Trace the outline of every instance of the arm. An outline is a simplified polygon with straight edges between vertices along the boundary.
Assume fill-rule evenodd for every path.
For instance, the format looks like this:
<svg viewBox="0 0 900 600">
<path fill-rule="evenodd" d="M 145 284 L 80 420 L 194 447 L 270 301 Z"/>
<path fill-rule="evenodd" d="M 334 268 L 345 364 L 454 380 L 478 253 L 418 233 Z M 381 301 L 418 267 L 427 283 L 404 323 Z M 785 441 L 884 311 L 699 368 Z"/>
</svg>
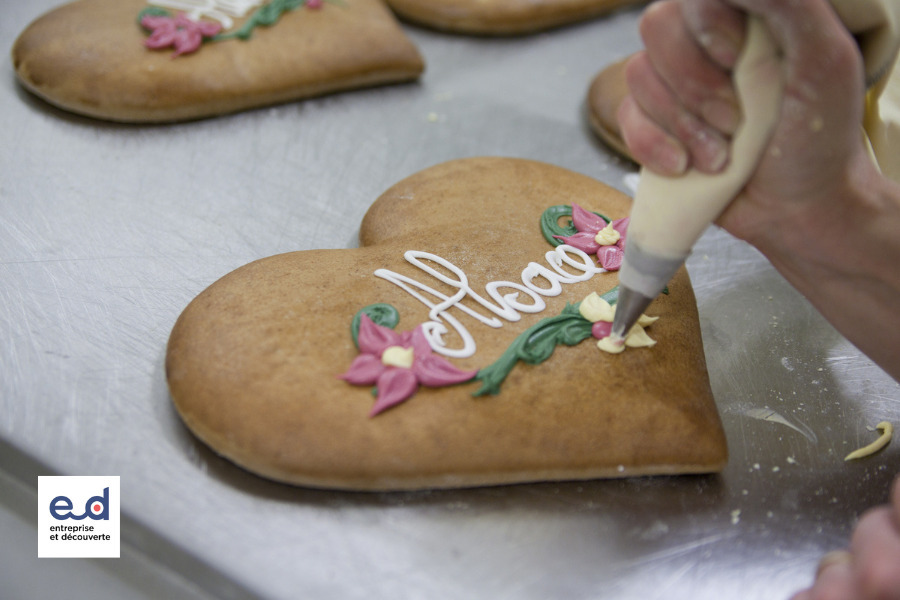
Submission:
<svg viewBox="0 0 900 600">
<path fill-rule="evenodd" d="M 646 167 L 670 175 L 692 168 L 714 173 L 728 163 L 728 139 L 741 118 L 729 75 L 743 42 L 744 13 L 734 7 L 753 9 L 767 24 L 785 57 L 787 83 L 780 121 L 754 176 L 718 221 L 723 228 L 754 245 L 840 332 L 898 380 L 900 375 L 900 293 L 900 186 L 882 176 L 870 158 L 861 133 L 864 94 L 862 61 L 855 42 L 825 0 L 778 1 L 665 0 L 651 5 L 640 25 L 647 49 L 633 58 L 626 71 L 631 94 L 621 105 L 619 116 L 624 138 L 635 158 Z"/>
</svg>

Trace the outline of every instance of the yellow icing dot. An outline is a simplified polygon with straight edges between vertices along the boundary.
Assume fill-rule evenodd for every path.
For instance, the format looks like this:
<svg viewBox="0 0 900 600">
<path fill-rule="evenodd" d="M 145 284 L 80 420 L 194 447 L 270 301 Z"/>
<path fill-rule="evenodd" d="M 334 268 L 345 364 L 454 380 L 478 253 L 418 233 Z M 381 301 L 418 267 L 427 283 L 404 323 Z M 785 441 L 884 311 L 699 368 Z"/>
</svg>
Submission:
<svg viewBox="0 0 900 600">
<path fill-rule="evenodd" d="M 595 242 L 602 246 L 612 245 L 618 242 L 621 236 L 619 232 L 613 228 L 611 221 L 607 226 L 600 230 L 596 235 L 594 239 Z"/>
<path fill-rule="evenodd" d="M 625 340 L 617 336 L 610 335 L 600 339 L 597 343 L 597 347 L 602 351 L 613 354 L 617 354 L 623 352 L 625 348 Z"/>
<path fill-rule="evenodd" d="M 412 366 L 414 357 L 412 348 L 403 348 L 399 346 L 393 346 L 387 348 L 383 353 L 381 359 L 382 363 L 386 366 L 390 366 L 408 368 Z"/>
</svg>

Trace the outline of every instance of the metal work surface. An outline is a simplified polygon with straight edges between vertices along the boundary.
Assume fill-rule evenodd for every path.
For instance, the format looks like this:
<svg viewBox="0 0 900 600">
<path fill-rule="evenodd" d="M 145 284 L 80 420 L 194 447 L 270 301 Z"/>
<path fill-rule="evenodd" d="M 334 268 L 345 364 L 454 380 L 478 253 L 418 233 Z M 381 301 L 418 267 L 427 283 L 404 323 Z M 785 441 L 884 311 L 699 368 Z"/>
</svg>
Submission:
<svg viewBox="0 0 900 600">
<path fill-rule="evenodd" d="M 752 248 L 717 230 L 706 234 L 688 264 L 697 294 L 710 378 L 729 441 L 730 463 L 719 476 L 643 478 L 399 494 L 352 494 L 294 488 L 264 481 L 215 456 L 183 427 L 170 402 L 162 367 L 168 334 L 178 314 L 206 285 L 247 262 L 290 250 L 353 247 L 361 218 L 374 198 L 398 180 L 441 161 L 485 154 L 537 159 L 581 172 L 626 192 L 635 170 L 596 141 L 585 123 L 584 100 L 590 80 L 603 66 L 639 48 L 638 10 L 626 10 L 596 21 L 533 36 L 504 39 L 460 37 L 404 26 L 428 62 L 420 83 L 347 93 L 215 119 L 167 126 L 121 126 L 70 116 L 33 98 L 17 86 L 9 59 L 0 68 L 0 572 L 3 598 L 44 598 L 64 590 L 69 598 L 420 598 L 473 599 L 784 598 L 809 583 L 821 553 L 845 545 L 855 519 L 868 507 L 886 501 L 890 482 L 900 468 L 900 443 L 868 459 L 845 464 L 843 456 L 878 437 L 870 428 L 881 420 L 900 421 L 899 386 L 838 335 Z M 35 491 L 39 474 L 121 475 L 123 559 L 37 559 Z M 7 49 L 26 24 L 54 5 L 53 0 L 2 3 L 0 33 Z"/>
</svg>

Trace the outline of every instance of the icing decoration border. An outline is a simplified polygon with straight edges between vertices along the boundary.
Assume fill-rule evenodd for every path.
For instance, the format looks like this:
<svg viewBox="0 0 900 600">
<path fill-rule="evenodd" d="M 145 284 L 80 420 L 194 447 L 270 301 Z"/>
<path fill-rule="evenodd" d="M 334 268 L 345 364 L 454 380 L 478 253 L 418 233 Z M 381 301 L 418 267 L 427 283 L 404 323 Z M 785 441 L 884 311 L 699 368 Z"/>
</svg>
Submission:
<svg viewBox="0 0 900 600">
<path fill-rule="evenodd" d="M 145 46 L 153 50 L 174 47 L 173 58 L 195 52 L 203 43 L 224 41 L 232 39 L 249 40 L 256 28 L 261 26 L 270 27 L 276 24 L 286 12 L 292 11 L 304 6 L 312 10 L 320 9 L 325 2 L 346 7 L 344 0 L 272 0 L 258 7 L 247 19 L 239 29 L 229 32 L 222 32 L 231 26 L 231 18 L 224 23 L 200 19 L 194 19 L 179 11 L 174 14 L 165 8 L 154 6 L 150 0 L 151 5 L 140 11 L 137 18 L 138 24 L 148 36 L 144 41 Z"/>
<path fill-rule="evenodd" d="M 591 294 L 581 302 L 566 305 L 558 315 L 544 318 L 518 336 L 495 362 L 477 371 L 461 371 L 438 354 L 460 357 L 474 355 L 474 340 L 468 330 L 446 311 L 455 307 L 489 327 L 499 328 L 504 324 L 495 317 L 487 317 L 458 302 L 467 296 L 495 314 L 511 322 L 521 320 L 518 312 L 536 313 L 547 307 L 541 296 L 556 296 L 563 292 L 560 284 L 584 281 L 612 269 L 594 267 L 587 252 L 567 244 L 570 240 L 597 236 L 616 225 L 618 234 L 613 243 L 601 245 L 623 250 L 628 218 L 612 221 L 598 213 L 590 213 L 575 204 L 552 206 L 545 210 L 540 219 L 542 234 L 555 249 L 544 256 L 552 270 L 532 262 L 521 273 L 523 285 L 507 281 L 488 283 L 484 288 L 497 304 L 493 304 L 472 290 L 463 271 L 448 261 L 427 252 L 407 251 L 403 256 L 415 267 L 458 290 L 450 297 L 413 279 L 385 269 L 377 269 L 374 274 L 396 285 L 430 308 L 429 320 L 410 331 L 397 333 L 392 330 L 399 324 L 399 312 L 391 305 L 383 303 L 369 305 L 358 311 L 351 321 L 351 334 L 359 353 L 347 371 L 337 377 L 354 385 L 375 385 L 376 402 L 369 415 L 374 416 L 411 398 L 421 385 L 439 387 L 475 381 L 482 383 L 472 397 L 499 394 L 506 379 L 519 362 L 536 365 L 548 360 L 559 345 L 575 346 L 590 337 L 601 339 L 608 335 L 619 293 L 618 285 L 601 295 Z M 644 318 L 629 334 L 626 346 L 651 346 L 656 343 L 643 332 L 656 318 Z M 447 350 L 440 336 L 448 331 L 441 318 L 447 321 L 463 339 L 465 347 L 461 350 Z M 516 301 L 517 293 L 502 296 L 498 291 L 502 286 L 526 293 L 534 303 L 529 305 Z M 424 264 L 423 259 L 437 263 L 455 275 L 455 280 Z M 542 288 L 532 282 L 540 276 L 550 282 L 550 288 Z M 443 301 L 434 304 L 421 294 L 429 294 Z M 574 274 L 563 269 L 563 263 L 582 273 Z M 561 225 L 560 220 L 568 215 L 573 219 L 566 225 Z M 572 259 L 567 253 L 573 253 L 581 262 Z"/>
</svg>

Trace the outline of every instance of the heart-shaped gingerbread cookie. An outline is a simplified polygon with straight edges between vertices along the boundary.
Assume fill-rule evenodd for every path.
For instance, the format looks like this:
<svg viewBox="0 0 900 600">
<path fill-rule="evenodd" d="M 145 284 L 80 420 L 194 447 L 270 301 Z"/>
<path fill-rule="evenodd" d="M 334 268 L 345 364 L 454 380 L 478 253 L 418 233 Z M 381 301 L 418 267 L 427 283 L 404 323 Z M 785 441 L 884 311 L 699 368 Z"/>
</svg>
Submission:
<svg viewBox="0 0 900 600">
<path fill-rule="evenodd" d="M 187 426 L 218 453 L 267 478 L 307 486 L 360 490 L 417 489 L 640 475 L 715 472 L 724 466 L 728 449 L 708 381 L 694 296 L 684 268 L 647 313 L 658 318 L 645 331 L 657 343 L 615 355 L 600 352 L 592 335 L 616 299 L 617 274 L 599 267 L 595 253 L 614 264 L 630 199 L 591 178 L 552 165 L 519 159 L 475 158 L 444 163 L 413 175 L 387 190 L 370 208 L 360 228 L 360 248 L 293 252 L 262 259 L 233 271 L 202 292 L 180 315 L 169 340 L 166 369 L 172 399 Z"/>
<path fill-rule="evenodd" d="M 65 110 L 101 119 L 129 122 L 158 122 L 197 119 L 355 88 L 417 79 L 424 67 L 421 56 L 381 0 L 150 0 L 79 0 L 49 12 L 26 27 L 11 49 L 18 80 L 32 93 Z"/>
<path fill-rule="evenodd" d="M 391 8 L 404 19 L 436 29 L 465 34 L 492 35 L 515 35 L 531 33 L 595 18 L 629 5 L 644 4 L 648 0 L 386 0 Z"/>
</svg>

